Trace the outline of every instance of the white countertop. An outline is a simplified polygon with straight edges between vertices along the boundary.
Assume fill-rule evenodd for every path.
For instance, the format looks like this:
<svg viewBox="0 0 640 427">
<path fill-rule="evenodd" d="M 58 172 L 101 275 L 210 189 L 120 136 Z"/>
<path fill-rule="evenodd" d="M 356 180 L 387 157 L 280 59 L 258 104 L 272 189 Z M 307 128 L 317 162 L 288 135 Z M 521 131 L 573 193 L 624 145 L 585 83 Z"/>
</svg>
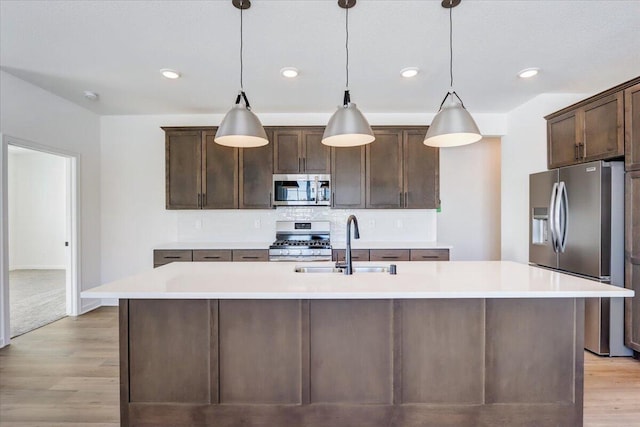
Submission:
<svg viewBox="0 0 640 427">
<path fill-rule="evenodd" d="M 167 243 L 156 246 L 154 249 L 161 250 L 201 250 L 226 249 L 268 249 L 273 241 L 267 242 L 179 242 Z M 352 242 L 352 249 L 452 249 L 452 245 L 447 245 L 439 242 L 429 241 L 417 241 L 413 242 L 401 241 L 364 241 L 355 238 Z M 345 242 L 336 241 L 332 243 L 332 249 L 345 249 Z"/>
<path fill-rule="evenodd" d="M 586 297 L 633 297 L 633 291 L 535 267 L 506 261 L 443 261 L 439 262 L 397 262 L 397 276 L 386 273 L 357 273 L 350 276 L 337 273 L 295 273 L 294 268 L 299 265 L 330 266 L 334 263 L 257 262 L 173 263 L 133 276 L 110 283 L 82 292 L 81 298 L 163 299 L 369 299 L 496 298 L 563 298 Z M 373 265 L 389 265 L 381 262 L 354 262 L 354 266 Z"/>
</svg>

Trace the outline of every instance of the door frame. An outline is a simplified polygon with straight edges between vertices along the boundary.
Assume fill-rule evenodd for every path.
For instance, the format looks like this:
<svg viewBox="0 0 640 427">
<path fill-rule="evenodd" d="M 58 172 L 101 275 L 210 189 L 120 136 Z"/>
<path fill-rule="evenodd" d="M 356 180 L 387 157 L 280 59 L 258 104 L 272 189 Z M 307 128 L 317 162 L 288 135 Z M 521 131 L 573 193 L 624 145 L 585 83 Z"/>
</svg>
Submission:
<svg viewBox="0 0 640 427">
<path fill-rule="evenodd" d="M 5 134 L 0 134 L 1 143 L 0 150 L 0 187 L 2 191 L 2 197 L 0 197 L 0 212 L 2 216 L 2 225 L 0 229 L 0 294 L 2 302 L 0 306 L 0 349 L 10 343 L 10 322 L 9 281 L 8 200 L 8 146 L 11 145 L 44 153 L 56 155 L 64 158 L 66 162 L 66 220 L 66 238 L 69 243 L 67 250 L 66 263 L 66 315 L 79 316 L 81 304 L 79 286 L 81 276 L 80 265 L 80 237 L 79 220 L 80 216 L 79 181 L 80 156 L 76 153 L 51 147 Z"/>
</svg>

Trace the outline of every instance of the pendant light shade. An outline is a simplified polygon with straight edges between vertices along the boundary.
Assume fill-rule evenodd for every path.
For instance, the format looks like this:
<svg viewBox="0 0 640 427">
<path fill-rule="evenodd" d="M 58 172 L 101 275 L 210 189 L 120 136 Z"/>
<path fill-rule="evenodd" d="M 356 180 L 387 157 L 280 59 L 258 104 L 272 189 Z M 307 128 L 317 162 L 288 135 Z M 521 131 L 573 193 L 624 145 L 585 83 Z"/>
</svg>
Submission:
<svg viewBox="0 0 640 427">
<path fill-rule="evenodd" d="M 479 141 L 482 137 L 477 125 L 471 115 L 466 109 L 461 99 L 456 92 L 451 89 L 447 94 L 441 104 L 438 112 L 434 118 L 427 132 L 423 144 L 434 147 L 452 147 L 470 144 Z M 452 9 L 460 4 L 461 0 L 442 0 L 441 6 L 449 9 L 449 13 L 450 29 L 449 33 L 450 61 L 450 87 L 453 88 L 453 38 Z"/>
<path fill-rule="evenodd" d="M 365 145 L 375 140 L 372 129 L 366 119 L 354 103 L 347 102 L 339 108 L 331 117 L 325 129 L 322 139 L 322 143 L 329 146 L 342 147 L 347 147 Z M 345 93 L 345 99 L 348 99 L 348 93 Z"/>
<path fill-rule="evenodd" d="M 225 115 L 216 133 L 214 140 L 217 143 L 224 146 L 247 148 L 263 146 L 268 144 L 268 139 L 265 131 L 258 117 L 245 105 L 239 102 Z"/>
<path fill-rule="evenodd" d="M 235 104 L 230 111 L 226 114 L 217 130 L 214 140 L 217 144 L 230 147 L 249 148 L 263 146 L 268 144 L 268 139 L 265 131 L 258 117 L 251 111 L 251 107 L 243 88 L 243 10 L 249 8 L 251 4 L 249 0 L 233 0 L 232 4 L 240 10 L 240 90 L 236 98 Z"/>
<path fill-rule="evenodd" d="M 338 0 L 338 5 L 345 10 L 346 19 L 345 24 L 346 41 L 345 45 L 346 53 L 346 89 L 344 93 L 343 104 L 331 117 L 325 129 L 321 142 L 325 145 L 337 147 L 348 147 L 365 145 L 375 140 L 373 132 L 368 122 L 362 113 L 353 102 L 351 104 L 349 89 L 349 81 L 348 18 L 348 10 L 356 4 L 356 0 Z"/>
<path fill-rule="evenodd" d="M 446 97 L 444 102 L 439 111 L 434 118 L 426 134 L 424 144 L 433 147 L 451 147 L 469 144 L 479 141 L 482 137 L 478 128 L 470 113 L 465 109 L 462 103 L 459 99 L 454 99 L 458 96 L 453 92 L 449 92 Z"/>
</svg>

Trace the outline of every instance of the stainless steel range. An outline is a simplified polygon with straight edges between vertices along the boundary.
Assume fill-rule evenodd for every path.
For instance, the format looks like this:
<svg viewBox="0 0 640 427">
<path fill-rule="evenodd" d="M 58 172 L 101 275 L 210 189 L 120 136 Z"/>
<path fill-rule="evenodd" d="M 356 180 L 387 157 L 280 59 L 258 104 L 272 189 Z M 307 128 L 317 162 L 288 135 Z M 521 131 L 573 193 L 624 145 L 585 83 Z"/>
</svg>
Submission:
<svg viewBox="0 0 640 427">
<path fill-rule="evenodd" d="M 330 261 L 332 258 L 332 254 L 330 242 L 330 221 L 276 221 L 276 241 L 269 247 L 269 261 Z"/>
</svg>

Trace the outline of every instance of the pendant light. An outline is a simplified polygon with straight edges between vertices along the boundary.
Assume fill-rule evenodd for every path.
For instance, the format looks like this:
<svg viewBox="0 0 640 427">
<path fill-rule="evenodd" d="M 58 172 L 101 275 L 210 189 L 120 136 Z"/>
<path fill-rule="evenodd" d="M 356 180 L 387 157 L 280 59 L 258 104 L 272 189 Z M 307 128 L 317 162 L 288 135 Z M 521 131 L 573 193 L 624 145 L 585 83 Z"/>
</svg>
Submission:
<svg viewBox="0 0 640 427">
<path fill-rule="evenodd" d="M 482 137 L 478 128 L 474 120 L 471 115 L 466 109 L 461 99 L 453 89 L 453 64 L 452 31 L 452 9 L 458 5 L 461 0 L 442 0 L 441 6 L 449 9 L 449 19 L 450 29 L 449 36 L 450 52 L 450 89 L 443 100 L 437 113 L 427 131 L 424 142 L 425 145 L 436 147 L 451 147 L 469 144 L 479 141 Z"/>
<path fill-rule="evenodd" d="M 219 144 L 225 146 L 245 148 L 263 146 L 268 144 L 267 135 L 258 117 L 251 111 L 251 107 L 243 87 L 243 10 L 248 9 L 251 5 L 250 0 L 232 0 L 232 4 L 240 10 L 240 90 L 235 100 L 235 104 L 230 111 L 226 114 L 217 130 L 214 141 Z"/>
<path fill-rule="evenodd" d="M 343 99 L 343 103 L 331 117 L 325 129 L 322 139 L 322 143 L 329 146 L 342 147 L 359 146 L 367 144 L 371 142 L 375 139 L 373 132 L 367 120 L 354 103 L 351 103 L 349 88 L 349 56 L 348 43 L 349 39 L 348 26 L 348 10 L 356 4 L 356 0 L 338 0 L 338 5 L 345 9 L 346 21 L 346 40 L 345 44 L 346 54 L 346 87 Z"/>
</svg>

